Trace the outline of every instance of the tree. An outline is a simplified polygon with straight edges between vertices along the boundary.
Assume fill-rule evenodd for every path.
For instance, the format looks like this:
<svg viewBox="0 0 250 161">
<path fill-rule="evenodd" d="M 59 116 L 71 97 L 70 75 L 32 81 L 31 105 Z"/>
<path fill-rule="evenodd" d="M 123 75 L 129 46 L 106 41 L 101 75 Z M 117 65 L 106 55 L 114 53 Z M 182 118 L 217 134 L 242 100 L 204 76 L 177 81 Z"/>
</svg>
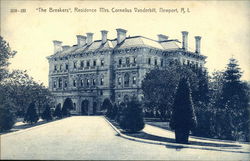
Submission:
<svg viewBox="0 0 250 161">
<path fill-rule="evenodd" d="M 190 87 L 189 83 L 186 78 L 182 78 L 179 83 L 175 97 L 173 107 L 173 111 L 170 124 L 170 127 L 175 130 L 175 135 L 177 144 L 178 143 L 188 143 L 188 141 L 189 133 L 191 129 L 195 128 L 196 124 L 197 124 L 195 114 L 193 102 L 192 100 Z"/>
<path fill-rule="evenodd" d="M 33 101 L 29 106 L 28 108 L 25 116 L 24 121 L 29 123 L 32 124 L 37 122 L 39 118 L 36 111 L 35 107 L 35 103 Z"/>
<path fill-rule="evenodd" d="M 72 111 L 73 107 L 73 103 L 71 99 L 69 98 L 67 98 L 64 102 L 62 109 L 62 116 L 66 116 L 66 117 L 71 115 L 70 112 L 71 109 Z"/>
<path fill-rule="evenodd" d="M 50 106 L 47 104 L 43 113 L 42 114 L 42 119 L 48 121 L 52 120 L 51 109 L 50 111 Z"/>
<path fill-rule="evenodd" d="M 102 110 L 108 109 L 107 110 L 107 111 L 105 115 L 110 118 L 112 114 L 113 105 L 112 104 L 110 100 L 111 99 L 105 98 L 107 99 L 104 99 L 102 106 Z"/>
<path fill-rule="evenodd" d="M 61 104 L 59 103 L 56 107 L 54 112 L 53 115 L 54 117 L 61 118 L 62 116 L 61 108 Z"/>
<path fill-rule="evenodd" d="M 9 64 L 8 60 L 13 57 L 16 53 L 16 51 L 12 51 L 8 43 L 4 40 L 2 36 L 0 36 L 0 81 L 5 77 L 7 73 L 7 69 L 6 68 Z"/>
<path fill-rule="evenodd" d="M 15 122 L 15 118 L 11 112 L 8 106 L 7 108 L 5 105 L 0 104 L 0 132 L 11 129 L 13 126 Z"/>
<path fill-rule="evenodd" d="M 128 132 L 133 132 L 131 133 L 137 132 L 143 129 L 145 125 L 144 121 L 143 116 L 141 105 L 137 100 L 132 100 L 127 103 L 127 107 L 123 109 L 119 124 L 122 129 Z"/>
<path fill-rule="evenodd" d="M 240 80 L 242 73 L 240 68 L 236 59 L 231 58 L 223 75 L 222 88 L 220 97 L 217 101 L 216 105 L 218 110 L 225 112 L 224 114 L 218 117 L 222 121 L 217 124 L 218 133 L 221 137 L 225 139 L 230 139 L 237 140 L 241 137 L 244 137 L 245 141 L 248 137 L 249 133 L 248 134 L 249 128 L 249 89 L 246 83 L 245 83 Z"/>
<path fill-rule="evenodd" d="M 188 77 L 191 83 L 191 88 L 195 91 L 197 90 L 198 86 L 198 79 L 196 74 L 192 70 L 190 67 L 179 65 L 181 64 L 178 64 L 167 67 L 165 68 L 167 69 L 154 69 L 147 73 L 144 80 L 142 82 L 142 88 L 144 96 L 144 106 L 145 110 L 149 112 L 153 112 L 155 111 L 160 114 L 160 118 L 165 121 L 170 118 L 171 109 L 174 99 L 174 93 L 179 81 L 182 76 L 184 76 Z"/>
</svg>

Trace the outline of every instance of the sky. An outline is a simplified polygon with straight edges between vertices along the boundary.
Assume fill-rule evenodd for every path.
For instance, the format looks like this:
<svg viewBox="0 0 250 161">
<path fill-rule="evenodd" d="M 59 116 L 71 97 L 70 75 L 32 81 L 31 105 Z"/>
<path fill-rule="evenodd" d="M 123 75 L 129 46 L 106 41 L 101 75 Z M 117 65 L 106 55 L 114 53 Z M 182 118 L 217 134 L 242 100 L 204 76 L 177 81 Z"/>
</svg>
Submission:
<svg viewBox="0 0 250 161">
<path fill-rule="evenodd" d="M 241 68 L 244 73 L 242 79 L 250 81 L 250 73 L 249 69 L 250 61 L 250 20 L 250 1 L 150 1 L 21 1 L 5 1 L 1 0 L 1 35 L 10 45 L 13 50 L 17 51 L 16 56 L 10 60 L 11 64 L 9 67 L 11 70 L 16 69 L 27 70 L 28 74 L 37 81 L 47 86 L 48 84 L 48 69 L 49 65 L 46 57 L 53 54 L 53 40 L 59 40 L 63 42 L 63 45 L 72 45 L 76 44 L 76 35 L 84 35 L 88 32 L 94 33 L 94 40 L 99 40 L 101 36 L 100 30 L 108 30 L 108 38 L 112 39 L 116 37 L 116 28 L 122 28 L 127 30 L 127 35 L 134 36 L 140 35 L 157 40 L 157 34 L 165 34 L 171 39 L 177 39 L 182 40 L 181 31 L 188 31 L 188 46 L 195 50 L 195 43 L 194 36 L 201 36 L 201 53 L 208 57 L 205 67 L 207 67 L 210 74 L 216 70 L 224 70 L 232 56 L 237 59 Z M 135 12 L 133 8 L 155 8 L 156 12 Z M 75 8 L 84 10 L 86 8 L 96 10 L 96 12 L 76 12 Z M 49 8 L 56 9 L 64 9 L 69 12 L 51 12 Z M 111 12 L 116 9 L 126 9 L 133 12 Z M 159 12 L 160 7 L 174 12 Z M 101 12 L 99 8 L 104 8 L 109 10 L 109 12 Z M 42 12 L 41 8 L 46 9 L 46 12 Z M 181 12 L 183 7 L 186 12 Z M 27 12 L 21 12 L 23 8 Z"/>
</svg>

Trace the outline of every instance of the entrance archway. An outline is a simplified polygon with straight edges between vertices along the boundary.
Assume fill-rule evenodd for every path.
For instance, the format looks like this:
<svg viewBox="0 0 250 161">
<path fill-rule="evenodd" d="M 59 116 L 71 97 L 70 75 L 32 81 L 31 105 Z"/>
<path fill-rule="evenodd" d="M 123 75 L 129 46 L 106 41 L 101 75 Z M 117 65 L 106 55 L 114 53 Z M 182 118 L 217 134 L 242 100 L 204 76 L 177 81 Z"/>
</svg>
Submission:
<svg viewBox="0 0 250 161">
<path fill-rule="evenodd" d="M 81 114 L 84 115 L 88 115 L 89 101 L 87 100 L 83 100 L 81 104 Z"/>
<path fill-rule="evenodd" d="M 63 105 L 63 108 L 65 108 L 69 110 L 73 110 L 74 107 L 73 104 L 72 100 L 70 98 L 66 98 Z"/>
</svg>

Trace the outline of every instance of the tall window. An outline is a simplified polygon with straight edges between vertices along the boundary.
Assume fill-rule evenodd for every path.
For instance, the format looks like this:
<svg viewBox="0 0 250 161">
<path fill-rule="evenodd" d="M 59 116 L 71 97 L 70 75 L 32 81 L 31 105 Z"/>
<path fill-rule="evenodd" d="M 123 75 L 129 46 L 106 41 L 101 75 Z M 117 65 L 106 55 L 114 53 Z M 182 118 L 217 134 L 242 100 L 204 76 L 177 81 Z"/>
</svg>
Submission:
<svg viewBox="0 0 250 161">
<path fill-rule="evenodd" d="M 96 60 L 93 60 L 93 66 L 96 66 Z"/>
<path fill-rule="evenodd" d="M 56 81 L 54 81 L 53 86 L 53 88 L 56 88 L 56 84 L 57 86 Z"/>
<path fill-rule="evenodd" d="M 155 57 L 154 65 L 157 65 L 158 63 L 156 58 Z"/>
<path fill-rule="evenodd" d="M 64 86 L 66 89 L 67 85 L 67 81 L 64 82 Z"/>
<path fill-rule="evenodd" d="M 73 86 L 76 87 L 76 80 L 73 80 Z"/>
<path fill-rule="evenodd" d="M 163 67 L 163 59 L 161 59 L 161 67 Z"/>
<path fill-rule="evenodd" d="M 80 63 L 80 67 L 83 68 L 84 66 L 84 61 L 81 61 Z"/>
<path fill-rule="evenodd" d="M 136 57 L 133 58 L 133 63 L 136 64 L 137 60 L 136 61 Z"/>
<path fill-rule="evenodd" d="M 150 66 L 151 62 L 151 58 L 148 58 L 148 63 Z"/>
<path fill-rule="evenodd" d="M 86 84 L 87 82 L 87 86 L 89 86 L 90 82 L 90 80 L 88 78 Z"/>
<path fill-rule="evenodd" d="M 60 64 L 60 68 L 59 68 L 61 72 L 62 70 L 62 64 Z"/>
<path fill-rule="evenodd" d="M 121 85 L 122 81 L 120 76 L 118 79 L 118 85 Z"/>
<path fill-rule="evenodd" d="M 130 64 L 130 58 L 128 56 L 126 59 L 126 64 Z"/>
<path fill-rule="evenodd" d="M 127 87 L 129 86 L 129 74 L 127 73 L 125 73 L 124 78 L 124 86 Z"/>
<path fill-rule="evenodd" d="M 104 83 L 104 79 L 102 77 L 100 80 L 100 85 L 103 85 Z"/>
<path fill-rule="evenodd" d="M 77 62 L 74 62 L 73 64 L 73 68 L 76 69 L 77 67 Z"/>
<path fill-rule="evenodd" d="M 80 82 L 81 87 L 83 87 L 84 83 L 84 81 L 82 79 Z"/>
<path fill-rule="evenodd" d="M 68 64 L 66 64 L 65 67 L 66 70 L 68 70 Z"/>
<path fill-rule="evenodd" d="M 101 66 L 104 66 L 104 60 L 102 58 L 101 62 Z"/>
<path fill-rule="evenodd" d="M 59 78 L 58 83 L 58 87 L 61 88 L 62 88 L 62 80 L 63 79 Z"/>
<path fill-rule="evenodd" d="M 96 80 L 94 78 L 92 81 L 93 86 L 97 85 L 96 84 Z"/>
<path fill-rule="evenodd" d="M 86 66 L 89 67 L 90 65 L 90 61 L 87 61 Z"/>
<path fill-rule="evenodd" d="M 54 65 L 54 71 L 57 71 L 57 65 Z"/>
<path fill-rule="evenodd" d="M 119 65 L 122 65 L 122 59 L 120 57 L 119 61 Z"/>
<path fill-rule="evenodd" d="M 134 75 L 133 80 L 133 84 L 136 84 L 136 77 Z"/>
</svg>

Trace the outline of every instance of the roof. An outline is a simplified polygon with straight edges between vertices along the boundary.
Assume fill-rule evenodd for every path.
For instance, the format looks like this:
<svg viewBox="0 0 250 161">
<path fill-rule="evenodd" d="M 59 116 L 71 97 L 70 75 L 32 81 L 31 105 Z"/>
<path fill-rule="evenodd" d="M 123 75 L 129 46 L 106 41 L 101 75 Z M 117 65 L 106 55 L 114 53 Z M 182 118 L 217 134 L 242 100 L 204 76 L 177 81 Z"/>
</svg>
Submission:
<svg viewBox="0 0 250 161">
<path fill-rule="evenodd" d="M 79 46 L 75 45 L 74 45 L 71 47 L 63 50 L 63 51 L 55 53 L 54 55 L 57 56 L 55 55 L 65 56 L 69 54 L 75 54 L 84 52 L 88 52 L 92 51 L 93 52 L 107 50 L 114 49 L 118 50 L 119 49 L 123 49 L 135 47 L 146 47 L 158 49 L 163 50 L 177 50 L 182 48 L 181 45 L 181 43 L 177 40 L 168 40 L 160 42 L 155 40 L 151 39 L 141 36 L 135 36 L 131 37 L 126 37 L 126 38 L 122 43 L 117 45 L 117 39 L 110 39 L 105 43 L 103 45 L 101 40 L 92 41 L 94 42 L 90 45 Z"/>
</svg>

